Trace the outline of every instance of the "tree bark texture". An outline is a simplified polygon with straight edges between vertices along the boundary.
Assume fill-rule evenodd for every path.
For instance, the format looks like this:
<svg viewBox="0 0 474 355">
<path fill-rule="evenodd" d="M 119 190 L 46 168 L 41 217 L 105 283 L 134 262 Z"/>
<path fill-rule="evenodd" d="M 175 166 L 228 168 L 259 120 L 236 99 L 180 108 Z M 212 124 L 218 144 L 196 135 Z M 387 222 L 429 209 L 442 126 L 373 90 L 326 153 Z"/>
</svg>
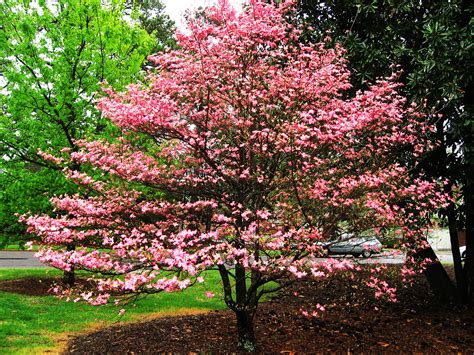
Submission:
<svg viewBox="0 0 474 355">
<path fill-rule="evenodd" d="M 256 338 L 255 338 L 253 322 L 254 316 L 254 312 L 246 310 L 244 311 L 237 311 L 236 314 L 237 319 L 238 339 L 238 350 L 245 352 L 254 352 L 256 349 Z"/>
</svg>

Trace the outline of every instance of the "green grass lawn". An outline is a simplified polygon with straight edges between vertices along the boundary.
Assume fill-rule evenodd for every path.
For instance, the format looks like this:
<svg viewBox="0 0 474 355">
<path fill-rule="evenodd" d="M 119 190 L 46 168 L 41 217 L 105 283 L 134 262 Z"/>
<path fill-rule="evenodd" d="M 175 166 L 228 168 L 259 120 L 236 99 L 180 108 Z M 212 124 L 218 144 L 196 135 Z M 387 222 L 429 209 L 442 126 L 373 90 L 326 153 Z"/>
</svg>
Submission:
<svg viewBox="0 0 474 355">
<path fill-rule="evenodd" d="M 26 248 L 21 248 L 19 245 L 15 244 L 9 244 L 0 248 L 0 250 L 12 251 L 16 251 L 20 250 L 21 251 L 26 250 Z"/>
<path fill-rule="evenodd" d="M 127 311 L 122 317 L 118 316 L 119 307 L 111 305 L 99 306 L 92 306 L 82 303 L 67 302 L 51 296 L 37 297 L 26 296 L 12 293 L 0 292 L 0 354 L 22 353 L 26 354 L 43 352 L 49 350 L 58 351 L 58 344 L 62 336 L 64 344 L 64 334 L 81 332 L 121 322 L 139 321 L 151 316 L 168 315 L 225 308 L 222 298 L 220 279 L 218 273 L 209 271 L 205 278 L 205 283 L 177 293 L 162 293 L 145 297 L 134 304 L 125 307 Z M 41 276 L 52 276 L 61 275 L 59 271 L 51 269 L 0 269 L 0 280 L 17 279 L 22 277 Z M 208 298 L 204 295 L 207 290 L 214 292 L 216 296 L 212 298 Z"/>
<path fill-rule="evenodd" d="M 36 251 L 39 249 L 38 246 L 35 245 L 30 249 L 24 246 L 23 247 L 17 244 L 9 244 L 0 248 L 0 250 L 9 251 L 30 251 L 28 250 Z"/>
</svg>

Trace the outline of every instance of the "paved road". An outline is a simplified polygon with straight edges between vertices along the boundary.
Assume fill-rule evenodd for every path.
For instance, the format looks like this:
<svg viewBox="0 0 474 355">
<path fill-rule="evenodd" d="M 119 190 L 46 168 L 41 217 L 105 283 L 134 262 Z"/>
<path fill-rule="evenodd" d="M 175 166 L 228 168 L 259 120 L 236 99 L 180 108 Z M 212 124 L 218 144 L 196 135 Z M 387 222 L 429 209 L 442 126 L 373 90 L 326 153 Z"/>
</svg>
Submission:
<svg viewBox="0 0 474 355">
<path fill-rule="evenodd" d="M 47 266 L 39 262 L 37 258 L 34 257 L 35 252 L 29 251 L 0 251 L 0 268 L 28 268 L 45 267 Z"/>
<path fill-rule="evenodd" d="M 404 255 L 394 256 L 387 256 L 380 254 L 375 255 L 368 259 L 364 259 L 356 258 L 362 264 L 372 264 L 376 263 L 387 264 L 402 264 L 404 261 Z M 452 255 L 451 250 L 442 250 L 440 251 L 435 251 L 438 258 L 441 262 L 449 263 L 453 263 L 453 259 Z M 350 258 L 352 256 L 344 256 Z M 339 256 L 335 256 L 336 258 Z"/>
<path fill-rule="evenodd" d="M 441 250 L 439 251 L 435 251 L 436 254 L 438 258 L 441 262 L 452 263 L 453 263 L 453 258 L 451 250 Z"/>
<path fill-rule="evenodd" d="M 27 251 L 0 251 L 0 268 L 24 268 L 47 267 L 38 261 L 34 256 L 35 252 Z M 394 264 L 402 264 L 404 259 L 403 256 L 391 256 L 375 255 L 369 259 L 356 259 L 363 264 L 371 263 Z M 436 253 L 442 262 L 452 262 L 452 256 L 450 251 L 441 251 Z"/>
<path fill-rule="evenodd" d="M 376 254 L 371 257 L 366 259 L 358 257 L 354 257 L 350 255 L 332 255 L 329 257 L 336 259 L 346 258 L 351 259 L 361 264 L 402 264 L 404 261 L 404 255 L 399 255 L 395 256 L 391 255 Z M 323 262 L 327 258 L 317 258 L 316 260 Z"/>
<path fill-rule="evenodd" d="M 27 251 L 0 251 L 0 268 L 24 268 L 47 267 L 38 261 L 34 256 L 35 252 Z M 374 263 L 395 264 L 399 264 L 403 263 L 403 256 L 393 257 L 385 257 L 380 255 L 378 256 L 376 255 L 369 259 L 356 259 L 361 263 Z M 337 258 L 339 256 L 334 256 Z"/>
</svg>

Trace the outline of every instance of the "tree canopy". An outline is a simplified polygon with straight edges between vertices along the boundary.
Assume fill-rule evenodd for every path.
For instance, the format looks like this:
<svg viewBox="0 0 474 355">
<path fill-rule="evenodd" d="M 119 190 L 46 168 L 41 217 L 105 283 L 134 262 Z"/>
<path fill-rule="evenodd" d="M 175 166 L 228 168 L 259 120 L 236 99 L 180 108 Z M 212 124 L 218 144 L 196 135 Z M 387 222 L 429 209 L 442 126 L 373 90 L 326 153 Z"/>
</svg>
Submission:
<svg viewBox="0 0 474 355">
<path fill-rule="evenodd" d="M 83 269 L 99 274 L 95 292 L 83 292 L 81 297 L 94 304 L 105 304 L 112 294 L 170 292 L 182 289 L 203 281 L 203 271 L 216 268 L 221 275 L 225 303 L 236 314 L 241 350 L 255 350 L 253 320 L 261 297 L 305 277 L 320 279 L 333 272 L 362 269 L 354 259 L 319 259 L 324 253 L 324 246 L 348 235 L 384 235 L 392 231 L 402 236 L 402 246 L 409 252 L 424 245 L 423 238 L 432 213 L 445 199 L 435 183 L 421 175 L 414 177 L 409 173 L 431 146 L 426 138 L 428 130 L 416 108 L 397 93 L 399 87 L 394 77 L 379 80 L 353 97 L 344 95 L 351 87 L 342 47 L 329 48 L 327 43 L 302 43 L 302 29 L 286 21 L 285 16 L 292 8 L 291 0 L 278 6 L 255 0 L 243 13 L 237 13 L 226 0 L 188 19 L 188 32 L 177 35 L 179 49 L 152 56 L 157 72 L 149 75 L 144 83 L 132 85 L 122 92 L 108 88 L 98 108 L 126 133 L 119 141 L 82 141 L 70 157 L 44 157 L 65 168 L 68 176 L 87 194 L 56 197 L 51 201 L 62 214 L 57 216 L 40 215 L 23 217 L 30 231 L 42 237 L 41 260 L 64 270 Z M 375 289 L 375 296 L 395 301 L 395 289 L 377 277 L 378 268 L 365 286 Z M 71 163 L 89 167 L 93 175 L 71 169 Z M 72 243 L 85 247 L 67 251 L 54 246 Z M 409 256 L 403 272 L 406 277 L 415 272 Z M 156 197 L 141 193 L 143 187 L 167 194 Z M 156 146 L 140 144 L 141 136 L 149 136 Z M 316 304 L 309 314 L 315 314 L 325 307 Z"/>
</svg>

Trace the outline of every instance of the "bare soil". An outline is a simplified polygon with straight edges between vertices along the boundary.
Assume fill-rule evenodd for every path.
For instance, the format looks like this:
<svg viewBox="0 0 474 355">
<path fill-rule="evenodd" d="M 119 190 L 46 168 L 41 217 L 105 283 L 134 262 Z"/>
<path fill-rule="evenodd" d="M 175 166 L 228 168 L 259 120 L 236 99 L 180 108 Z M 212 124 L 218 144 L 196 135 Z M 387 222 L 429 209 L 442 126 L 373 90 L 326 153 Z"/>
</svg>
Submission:
<svg viewBox="0 0 474 355">
<path fill-rule="evenodd" d="M 364 275 L 356 279 L 340 275 L 321 282 L 302 282 L 283 291 L 278 298 L 260 305 L 256 318 L 255 327 L 259 352 L 299 352 L 304 353 L 327 352 L 414 352 L 433 353 L 474 352 L 474 311 L 466 307 L 443 303 L 433 297 L 423 276 L 417 277 L 412 287 L 399 289 L 398 303 L 386 303 L 375 300 L 371 293 L 363 287 Z M 142 323 L 116 326 L 76 337 L 70 340 L 67 352 L 91 353 L 190 352 L 236 352 L 236 327 L 234 313 L 227 311 L 215 311 L 207 314 L 160 318 Z M 325 304 L 327 309 L 320 317 L 306 318 L 301 313 L 302 308 L 307 310 L 317 303 Z M 31 288 L 46 284 L 44 280 L 35 284 L 30 280 L 24 283 L 22 293 L 33 294 Z M 393 267 L 389 276 L 393 282 L 400 285 L 397 267 Z M 20 292 L 20 283 L 16 283 L 15 292 Z M 4 291 L 6 282 L 2 282 L 0 288 Z"/>
</svg>

